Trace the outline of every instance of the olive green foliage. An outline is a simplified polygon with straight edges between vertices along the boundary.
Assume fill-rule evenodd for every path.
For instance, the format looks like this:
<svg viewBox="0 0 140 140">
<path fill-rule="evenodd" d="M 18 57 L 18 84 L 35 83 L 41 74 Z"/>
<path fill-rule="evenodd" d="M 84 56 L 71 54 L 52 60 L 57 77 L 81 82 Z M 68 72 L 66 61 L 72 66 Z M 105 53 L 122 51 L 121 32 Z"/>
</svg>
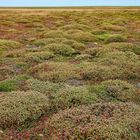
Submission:
<svg viewBox="0 0 140 140">
<path fill-rule="evenodd" d="M 132 103 L 100 103 L 98 104 L 93 104 L 89 106 L 80 106 L 75 108 L 67 109 L 56 114 L 51 117 L 49 121 L 46 122 L 46 129 L 51 140 L 52 139 L 57 139 L 55 140 L 64 139 L 68 140 L 71 139 L 73 140 L 78 139 L 98 139 L 119 140 L 126 140 L 139 139 L 140 137 L 139 135 L 140 131 L 140 120 L 139 122 L 140 116 L 140 110 L 139 106 Z"/>
<path fill-rule="evenodd" d="M 68 40 L 64 40 L 63 43 L 70 45 L 71 47 L 77 51 L 79 51 L 77 50 L 81 51 L 85 49 L 85 45 L 83 43 L 75 41 L 76 40 L 66 39 Z"/>
<path fill-rule="evenodd" d="M 67 24 L 69 25 L 65 25 L 60 28 L 67 31 L 68 30 L 74 29 L 77 30 L 85 31 L 90 30 L 90 27 L 86 25 L 82 24 Z"/>
<path fill-rule="evenodd" d="M 65 86 L 63 89 L 59 90 L 59 91 L 54 97 L 53 104 L 57 110 L 62 109 L 66 109 L 64 108 L 76 106 L 83 104 L 87 104 L 86 105 L 94 103 L 101 101 L 100 100 L 96 94 L 92 92 L 89 92 L 88 88 L 86 87 L 81 86 L 77 87 L 71 86 Z"/>
<path fill-rule="evenodd" d="M 41 46 L 41 47 L 51 44 L 55 43 L 59 43 L 67 40 L 66 38 L 61 38 L 57 37 L 59 38 L 45 38 L 36 40 L 32 42 L 32 44 L 38 46 L 38 47 Z"/>
<path fill-rule="evenodd" d="M 24 56 L 27 62 L 29 61 L 30 62 L 41 62 L 41 61 L 50 59 L 54 57 L 54 54 L 51 52 L 45 51 L 43 52 L 30 52 L 28 53 Z"/>
<path fill-rule="evenodd" d="M 49 96 L 50 95 L 52 95 L 53 96 L 56 92 L 64 87 L 64 85 L 60 83 L 60 84 L 47 81 L 42 81 L 35 79 L 28 79 L 26 83 L 29 90 L 32 90 L 40 92 Z"/>
<path fill-rule="evenodd" d="M 78 73 L 77 69 L 78 68 L 74 66 L 76 65 L 66 62 L 51 62 L 47 63 L 43 63 L 36 66 L 30 69 L 29 68 L 29 73 L 35 77 L 36 77 L 42 80 L 49 80 L 55 82 L 63 82 L 71 78 L 78 78 L 80 77 L 80 73 Z"/>
<path fill-rule="evenodd" d="M 97 93 L 90 92 L 90 89 L 89 91 L 88 87 L 79 86 L 77 87 L 73 86 L 63 83 L 54 83 L 47 81 L 41 81 L 34 79 L 29 79 L 27 82 L 27 86 L 29 90 L 39 91 L 40 92 L 47 96 L 50 100 L 51 106 L 50 104 L 50 109 L 53 109 L 53 111 L 58 111 L 60 109 L 64 109 L 68 107 L 78 106 L 78 105 L 95 103 L 101 101 L 96 94 Z"/>
<path fill-rule="evenodd" d="M 75 64 L 67 62 L 55 62 L 43 63 L 36 66 L 30 69 L 29 68 L 29 73 L 40 79 L 44 80 L 48 80 L 56 82 L 61 81 L 65 81 L 72 78 L 87 80 L 96 81 L 101 81 L 111 79 L 117 79 L 115 78 L 122 79 L 138 79 L 139 75 L 139 65 L 140 67 L 139 58 L 134 53 L 130 52 L 125 53 L 123 52 L 111 52 L 113 53 L 108 53 L 96 59 L 96 62 L 81 62 L 75 65 Z M 92 58 L 88 56 L 88 59 L 85 60 L 93 61 L 89 59 Z M 76 61 L 79 59 L 75 58 L 75 62 Z"/>
<path fill-rule="evenodd" d="M 126 29 L 122 26 L 109 24 L 105 24 L 107 25 L 103 25 L 103 27 L 101 27 L 105 30 L 114 31 L 124 31 Z"/>
<path fill-rule="evenodd" d="M 86 32 L 78 30 L 69 30 L 68 33 L 69 34 L 68 38 L 75 40 L 79 42 L 86 43 L 93 42 L 97 41 L 97 40 L 96 36 L 95 36 L 89 32 Z"/>
<path fill-rule="evenodd" d="M 0 39 L 0 50 L 3 50 L 14 49 L 18 48 L 22 45 L 18 42 L 10 40 Z"/>
<path fill-rule="evenodd" d="M 26 52 L 25 50 L 20 50 L 14 49 L 16 50 L 9 51 L 4 53 L 4 56 L 8 58 L 18 58 L 23 57 Z"/>
<path fill-rule="evenodd" d="M 110 81 L 105 81 L 101 83 L 101 86 L 105 87 L 106 90 L 112 94 L 112 96 L 116 97 L 114 96 L 116 96 L 117 99 L 123 101 L 132 101 L 137 100 L 137 99 L 139 95 L 137 94 L 136 93 L 136 87 L 132 85 L 125 81 L 117 80 L 111 81 L 113 80 L 108 80 Z"/>
<path fill-rule="evenodd" d="M 91 57 L 93 56 L 86 54 L 80 54 L 82 55 L 77 55 L 75 58 L 75 60 L 82 61 L 84 60 L 87 61 L 93 58 Z"/>
<path fill-rule="evenodd" d="M 91 87 L 90 92 L 94 92 L 95 93 L 103 100 L 108 102 L 109 101 L 118 101 L 125 102 L 132 101 L 136 102 L 138 101 L 140 96 L 138 95 L 136 91 L 136 87 L 132 85 L 125 81 L 117 80 L 107 80 L 109 81 L 104 81 L 99 85 Z"/>
<path fill-rule="evenodd" d="M 71 46 L 59 43 L 59 44 L 54 43 L 54 44 L 47 45 L 45 48 L 51 51 L 55 54 L 57 55 L 58 53 L 58 55 L 67 56 L 71 56 L 77 52 L 71 47 Z"/>
<path fill-rule="evenodd" d="M 51 38 L 62 38 L 66 36 L 67 34 L 64 32 L 60 30 L 54 30 L 47 32 L 44 36 L 44 37 Z"/>
<path fill-rule="evenodd" d="M 126 41 L 127 38 L 126 37 L 122 35 L 116 34 L 117 35 L 112 35 L 108 37 L 105 39 L 105 43 L 118 42 L 122 42 Z"/>
<path fill-rule="evenodd" d="M 27 120 L 30 120 L 35 119 L 39 117 L 45 112 L 48 107 L 48 101 L 47 97 L 42 94 L 41 93 L 32 91 L 24 92 L 16 91 L 18 92 L 13 92 L 2 95 L 0 95 L 1 96 L 0 109 L 0 128 L 6 127 L 10 127 L 14 125 L 19 125 L 23 123 Z"/>
<path fill-rule="evenodd" d="M 125 52 L 128 51 L 134 52 L 136 54 L 140 55 L 140 46 L 136 45 L 137 44 L 127 43 L 112 43 L 110 44 L 106 47 L 110 47 L 110 48 Z"/>
<path fill-rule="evenodd" d="M 92 81 L 96 82 L 99 81 L 103 81 L 108 79 L 112 79 L 121 78 L 122 74 L 122 71 L 118 68 L 116 67 L 118 66 L 106 66 L 98 64 L 94 64 L 93 62 L 92 66 L 90 63 L 86 63 L 88 64 L 83 64 L 83 71 L 81 73 L 82 79 L 89 81 L 89 80 Z"/>
<path fill-rule="evenodd" d="M 56 44 L 58 44 L 56 45 L 60 44 L 60 42 L 64 45 L 70 45 L 73 49 L 77 50 L 81 50 L 85 49 L 85 45 L 84 44 L 71 39 L 63 38 L 43 38 L 45 39 L 40 39 L 36 40 L 33 42 L 31 43 L 34 45 L 35 45 L 39 47 L 40 46 L 42 48 L 47 45 Z"/>
<path fill-rule="evenodd" d="M 14 91 L 23 89 L 24 83 L 28 78 L 27 76 L 17 76 L 15 77 L 1 81 L 0 84 L 0 91 L 3 92 L 1 91 L 5 92 L 10 91 Z"/>
</svg>

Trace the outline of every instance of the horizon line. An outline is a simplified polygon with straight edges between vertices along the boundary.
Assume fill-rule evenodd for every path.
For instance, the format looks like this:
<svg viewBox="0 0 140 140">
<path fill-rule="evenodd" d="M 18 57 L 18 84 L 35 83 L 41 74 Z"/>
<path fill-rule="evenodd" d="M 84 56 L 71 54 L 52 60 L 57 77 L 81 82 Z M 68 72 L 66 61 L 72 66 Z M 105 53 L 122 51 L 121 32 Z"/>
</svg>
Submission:
<svg viewBox="0 0 140 140">
<path fill-rule="evenodd" d="M 13 7 L 17 8 L 20 7 L 18 8 L 22 7 L 20 8 L 25 7 L 30 7 L 28 8 L 32 7 L 39 8 L 37 7 L 48 8 L 53 8 L 55 7 L 58 8 L 56 7 L 60 8 L 58 7 L 63 8 L 67 7 L 65 8 L 70 7 L 140 7 L 140 5 L 96 5 L 90 6 L 86 6 L 80 5 L 82 6 L 0 6 L 0 8 L 7 8 L 11 7 L 15 8 Z"/>
</svg>

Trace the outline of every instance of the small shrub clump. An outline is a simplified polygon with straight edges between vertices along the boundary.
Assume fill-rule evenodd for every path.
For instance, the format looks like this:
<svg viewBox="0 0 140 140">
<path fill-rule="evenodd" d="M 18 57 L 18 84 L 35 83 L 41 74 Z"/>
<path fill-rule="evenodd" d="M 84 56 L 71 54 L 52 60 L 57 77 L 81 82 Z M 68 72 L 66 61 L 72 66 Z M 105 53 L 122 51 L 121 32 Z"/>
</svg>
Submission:
<svg viewBox="0 0 140 140">
<path fill-rule="evenodd" d="M 14 70 L 10 67 L 2 67 L 1 65 L 0 70 L 0 81 L 4 80 L 8 78 L 12 75 L 14 74 Z"/>
<path fill-rule="evenodd" d="M 85 61 L 83 60 L 87 61 L 93 58 L 92 57 L 92 56 L 88 54 L 80 54 L 82 55 L 77 55 L 75 58 L 75 60 L 81 61 Z"/>
<path fill-rule="evenodd" d="M 39 39 L 32 42 L 32 46 L 33 45 L 40 47 L 39 46 L 42 48 L 44 46 L 55 43 L 59 43 L 67 40 L 66 38 L 42 38 L 44 39 Z"/>
<path fill-rule="evenodd" d="M 67 37 L 70 39 L 72 39 L 82 43 L 86 43 L 93 42 L 97 41 L 97 39 L 93 34 L 89 32 L 85 32 L 78 30 L 70 30 L 69 29 L 68 34 L 71 34 Z"/>
<path fill-rule="evenodd" d="M 101 83 L 101 87 L 102 85 L 110 94 L 111 92 L 111 96 L 115 97 L 119 100 L 124 101 L 133 101 L 137 100 L 139 95 L 137 94 L 136 93 L 136 87 L 133 85 L 132 85 L 125 81 L 117 80 L 112 81 L 114 80 L 107 80 L 109 81 L 105 81 Z"/>
<path fill-rule="evenodd" d="M 103 101 L 116 101 L 127 102 L 129 101 L 136 102 L 140 99 L 139 96 L 136 91 L 136 87 L 133 85 L 128 83 L 128 82 L 120 80 L 107 80 L 102 82 L 98 85 L 91 87 L 91 92 L 93 92 L 97 94 Z"/>
<path fill-rule="evenodd" d="M 95 48 L 97 47 L 93 48 L 95 47 L 91 48 L 87 48 L 85 51 L 85 54 L 91 55 L 93 58 L 98 56 L 99 51 L 100 53 L 100 48 Z"/>
<path fill-rule="evenodd" d="M 63 86 L 64 88 L 64 85 L 59 83 L 55 83 L 48 81 L 42 81 L 35 79 L 29 79 L 28 81 L 27 79 L 26 85 L 27 83 L 27 88 L 30 90 L 32 90 L 40 92 L 47 95 L 52 95 L 62 88 Z"/>
<path fill-rule="evenodd" d="M 24 85 L 25 81 L 29 78 L 26 76 L 15 76 L 15 77 L 1 81 L 0 82 L 0 92 L 6 92 L 20 90 L 24 88 Z"/>
<path fill-rule="evenodd" d="M 44 95 L 38 92 L 32 91 L 22 92 L 24 91 L 15 91 L 17 92 L 12 92 L 2 95 L 1 94 L 0 105 L 0 128 L 4 128 L 11 127 L 15 125 L 19 125 L 23 123 L 28 120 L 32 120 L 36 119 L 42 115 L 46 111 L 47 111 L 49 105 L 47 96 Z"/>
<path fill-rule="evenodd" d="M 3 50 L 15 49 L 21 47 L 21 44 L 18 42 L 10 40 L 0 39 L 0 51 Z"/>
<path fill-rule="evenodd" d="M 97 95 L 92 92 L 89 92 L 88 88 L 85 86 L 79 86 L 77 87 L 73 86 L 69 86 L 67 85 L 57 92 L 58 93 L 54 96 L 53 105 L 54 107 L 55 105 L 55 109 L 59 110 L 60 109 L 70 108 L 71 107 L 80 105 L 85 104 L 91 104 L 99 102 L 100 100 Z"/>
<path fill-rule="evenodd" d="M 45 33 L 44 37 L 49 38 L 63 38 L 68 35 L 63 31 L 61 30 L 50 30 L 49 32 Z"/>
<path fill-rule="evenodd" d="M 108 52 L 104 53 L 98 54 L 99 57 L 97 61 L 98 61 L 99 64 L 107 66 L 110 66 L 110 68 L 115 66 L 116 67 L 116 71 L 118 71 L 122 74 L 118 77 L 121 79 L 137 79 L 139 76 L 139 66 L 140 68 L 139 57 L 134 53 L 129 51 L 127 52 L 116 51 L 112 52 Z"/>
<path fill-rule="evenodd" d="M 76 52 L 70 45 L 62 44 L 58 44 L 54 43 L 54 44 L 47 45 L 45 48 L 49 50 L 50 52 L 51 50 L 54 54 L 58 55 L 67 56 L 71 56 L 75 54 Z"/>
<path fill-rule="evenodd" d="M 94 104 L 90 106 L 81 106 L 69 109 L 67 109 L 56 114 L 51 117 L 46 123 L 46 130 L 48 135 L 50 139 L 60 140 L 61 139 L 69 140 L 69 139 L 73 140 L 78 139 L 98 140 L 97 139 L 101 140 L 105 139 L 112 140 L 132 140 L 136 139 L 136 140 L 140 139 L 140 134 L 139 136 L 140 130 L 140 110 L 139 106 L 132 103 L 97 103 L 99 104 Z"/>
<path fill-rule="evenodd" d="M 86 25 L 82 24 L 78 24 L 76 23 L 74 24 L 70 24 L 62 26 L 60 29 L 67 31 L 67 30 L 71 30 L 74 29 L 72 30 L 76 29 L 75 30 L 88 31 L 90 30 L 90 27 Z"/>
<path fill-rule="evenodd" d="M 48 60 L 54 57 L 54 54 L 53 53 L 48 51 L 43 51 L 45 52 L 41 51 L 43 52 L 32 52 L 28 53 L 23 57 L 25 57 L 25 61 L 30 62 L 42 62 L 44 60 Z"/>
<path fill-rule="evenodd" d="M 119 42 L 125 42 L 127 38 L 126 37 L 119 34 L 114 34 L 116 35 L 112 35 L 105 39 L 105 43 Z"/>
<path fill-rule="evenodd" d="M 56 44 L 54 43 L 59 44 L 60 44 L 60 41 L 62 44 L 69 45 L 74 49 L 78 51 L 78 50 L 82 50 L 85 49 L 85 45 L 84 44 L 71 39 L 63 38 L 45 38 L 43 39 L 39 39 L 32 42 L 32 45 L 38 46 L 38 47 L 42 48 L 47 45 Z"/>
<path fill-rule="evenodd" d="M 127 43 L 111 43 L 107 45 L 107 47 L 111 47 L 110 48 L 125 52 L 128 51 L 134 52 L 135 54 L 140 55 L 140 46 L 136 45 L 137 44 Z"/>
<path fill-rule="evenodd" d="M 4 54 L 5 57 L 10 58 L 18 58 L 23 57 L 26 52 L 25 50 L 20 50 L 14 49 L 16 50 L 9 51 L 5 53 Z"/>
<path fill-rule="evenodd" d="M 120 66 L 120 67 L 124 65 L 126 66 L 128 65 L 129 67 L 129 64 L 137 65 L 138 61 L 139 63 L 139 57 L 134 53 L 129 51 L 127 52 L 115 51 L 113 52 L 108 52 L 104 53 L 106 52 L 102 53 L 102 51 L 100 55 L 100 53 L 98 54 L 99 58 L 99 60 L 98 58 L 99 62 L 106 65 L 106 64 L 111 65 L 116 65 Z"/>
<path fill-rule="evenodd" d="M 47 63 L 43 63 L 29 69 L 29 74 L 38 79 L 43 80 L 48 80 L 54 82 L 63 82 L 67 80 L 72 78 L 76 78 L 78 79 L 80 78 L 80 74 L 78 69 L 77 69 L 75 65 L 68 62 L 49 62 Z"/>
<path fill-rule="evenodd" d="M 110 79 L 114 79 L 121 78 L 122 72 L 119 68 L 116 67 L 118 66 L 107 66 L 94 63 L 89 63 L 85 64 L 82 64 L 83 70 L 82 69 L 80 76 L 81 74 L 81 78 L 87 81 L 91 81 L 96 82 L 102 81 Z"/>
<path fill-rule="evenodd" d="M 85 47 L 84 43 L 78 42 L 74 40 L 68 39 L 66 40 L 64 40 L 63 43 L 69 45 L 74 49 L 77 51 L 81 51 L 85 49 Z"/>
<path fill-rule="evenodd" d="M 105 30 L 112 31 L 125 31 L 125 28 L 122 26 L 109 24 L 106 24 L 105 26 L 104 24 L 102 28 Z"/>
</svg>

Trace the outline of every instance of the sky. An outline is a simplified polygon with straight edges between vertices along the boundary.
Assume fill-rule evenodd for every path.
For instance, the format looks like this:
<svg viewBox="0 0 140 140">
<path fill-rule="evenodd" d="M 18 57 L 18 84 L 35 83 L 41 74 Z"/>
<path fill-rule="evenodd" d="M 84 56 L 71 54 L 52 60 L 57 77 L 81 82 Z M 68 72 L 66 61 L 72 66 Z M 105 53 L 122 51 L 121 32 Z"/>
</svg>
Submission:
<svg viewBox="0 0 140 140">
<path fill-rule="evenodd" d="M 0 0 L 0 6 L 140 6 L 140 0 Z"/>
</svg>

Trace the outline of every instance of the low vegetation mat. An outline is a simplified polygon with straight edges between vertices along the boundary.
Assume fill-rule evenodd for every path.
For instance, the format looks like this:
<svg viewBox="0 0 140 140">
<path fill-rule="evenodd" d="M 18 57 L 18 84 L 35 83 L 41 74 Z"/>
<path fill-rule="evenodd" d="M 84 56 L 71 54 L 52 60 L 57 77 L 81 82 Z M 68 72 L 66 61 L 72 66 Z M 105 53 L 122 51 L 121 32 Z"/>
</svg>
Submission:
<svg viewBox="0 0 140 140">
<path fill-rule="evenodd" d="M 140 11 L 139 7 L 127 8 L 119 7 L 105 8 L 101 7 L 88 9 L 83 7 L 79 9 L 76 7 L 73 9 L 53 9 L 49 10 L 43 9 L 1 9 L 0 12 L 0 140 L 90 140 L 140 140 L 140 16 Z"/>
</svg>

